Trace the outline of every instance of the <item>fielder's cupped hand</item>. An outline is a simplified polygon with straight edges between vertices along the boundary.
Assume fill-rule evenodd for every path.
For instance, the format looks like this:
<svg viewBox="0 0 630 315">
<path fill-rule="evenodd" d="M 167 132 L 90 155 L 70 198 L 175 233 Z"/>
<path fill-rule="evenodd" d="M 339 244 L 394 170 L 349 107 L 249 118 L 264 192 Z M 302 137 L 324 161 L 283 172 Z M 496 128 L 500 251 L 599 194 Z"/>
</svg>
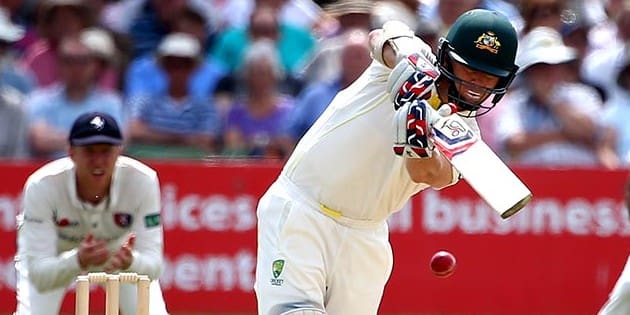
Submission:
<svg viewBox="0 0 630 315">
<path fill-rule="evenodd" d="M 431 158 L 434 146 L 431 136 L 433 122 L 440 116 L 425 100 L 416 100 L 406 103 L 394 114 L 395 138 L 393 148 L 395 154 L 401 156 L 412 158 Z"/>
<path fill-rule="evenodd" d="M 105 272 L 111 273 L 120 270 L 124 270 L 128 269 L 131 265 L 133 261 L 133 251 L 135 243 L 135 233 L 130 233 L 127 239 L 123 244 L 111 257 L 107 262 L 104 267 Z"/>
<path fill-rule="evenodd" d="M 91 266 L 96 266 L 104 264 L 108 259 L 110 257 L 110 253 L 107 247 L 107 242 L 100 240 L 96 240 L 92 234 L 88 234 L 84 240 L 80 243 L 77 254 L 80 268 L 85 270 Z"/>
</svg>

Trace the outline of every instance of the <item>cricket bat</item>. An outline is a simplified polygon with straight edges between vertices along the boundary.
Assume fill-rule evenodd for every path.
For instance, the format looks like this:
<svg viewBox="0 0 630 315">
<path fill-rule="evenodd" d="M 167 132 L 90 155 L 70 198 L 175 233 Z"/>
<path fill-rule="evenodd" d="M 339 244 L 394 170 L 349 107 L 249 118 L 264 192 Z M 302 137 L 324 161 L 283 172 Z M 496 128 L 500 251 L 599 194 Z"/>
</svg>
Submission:
<svg viewBox="0 0 630 315">
<path fill-rule="evenodd" d="M 433 122 L 433 139 L 436 147 L 460 173 L 463 178 L 492 209 L 499 213 L 502 218 L 506 219 L 521 210 L 532 198 L 532 193 L 528 188 L 474 131 L 468 125 L 459 115 L 451 113 L 447 106 L 442 106 L 439 111 L 441 116 Z"/>
</svg>

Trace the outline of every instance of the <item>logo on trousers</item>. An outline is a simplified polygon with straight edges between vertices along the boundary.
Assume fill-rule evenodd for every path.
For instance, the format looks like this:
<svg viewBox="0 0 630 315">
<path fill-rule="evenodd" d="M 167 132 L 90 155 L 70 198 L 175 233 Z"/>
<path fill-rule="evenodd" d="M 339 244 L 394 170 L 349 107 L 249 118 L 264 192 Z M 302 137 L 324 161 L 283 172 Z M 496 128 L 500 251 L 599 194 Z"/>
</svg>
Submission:
<svg viewBox="0 0 630 315">
<path fill-rule="evenodd" d="M 277 259 L 279 260 L 275 260 L 272 264 L 272 269 L 273 277 L 275 277 L 271 279 L 271 284 L 277 286 L 281 286 L 284 280 L 278 278 L 281 274 L 283 272 L 284 264 L 285 266 L 285 261 L 281 259 Z"/>
</svg>

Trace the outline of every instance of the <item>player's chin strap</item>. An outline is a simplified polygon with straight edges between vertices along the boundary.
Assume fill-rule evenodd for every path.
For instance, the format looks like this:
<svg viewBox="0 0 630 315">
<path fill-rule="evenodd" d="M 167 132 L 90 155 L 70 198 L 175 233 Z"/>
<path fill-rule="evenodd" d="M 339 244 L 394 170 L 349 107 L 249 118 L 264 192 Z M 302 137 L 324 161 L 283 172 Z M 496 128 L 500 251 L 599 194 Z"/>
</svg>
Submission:
<svg viewBox="0 0 630 315">
<path fill-rule="evenodd" d="M 414 53 L 419 53 L 433 64 L 436 64 L 436 58 L 432 51 L 431 47 L 419 38 L 415 36 L 414 32 L 405 24 L 403 22 L 392 20 L 383 24 L 382 31 L 379 35 L 370 37 L 371 54 L 373 58 L 382 64 L 387 65 L 384 60 L 383 55 L 383 47 L 388 42 L 396 54 L 395 64 L 398 64 L 401 60 Z"/>
</svg>

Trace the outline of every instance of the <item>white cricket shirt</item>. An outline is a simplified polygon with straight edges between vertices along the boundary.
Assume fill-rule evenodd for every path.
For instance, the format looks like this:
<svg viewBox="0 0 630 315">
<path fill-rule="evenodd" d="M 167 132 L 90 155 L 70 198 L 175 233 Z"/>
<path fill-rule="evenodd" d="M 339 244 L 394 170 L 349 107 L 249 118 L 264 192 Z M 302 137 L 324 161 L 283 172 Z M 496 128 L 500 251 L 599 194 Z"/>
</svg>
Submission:
<svg viewBox="0 0 630 315">
<path fill-rule="evenodd" d="M 407 172 L 403 158 L 395 155 L 392 148 L 394 137 L 394 108 L 386 88 L 386 83 L 391 70 L 374 60 L 363 74 L 348 88 L 338 93 L 326 110 L 301 140 L 286 164 L 282 173 L 290 179 L 302 192 L 318 202 L 350 219 L 375 221 L 384 220 L 392 213 L 398 211 L 412 195 L 428 187 L 428 185 L 414 183 Z"/>
<path fill-rule="evenodd" d="M 158 178 L 155 171 L 138 161 L 122 156 L 117 159 L 109 196 L 95 207 L 81 201 L 77 195 L 74 164 L 70 158 L 61 158 L 45 165 L 33 173 L 28 179 L 24 188 L 23 212 L 18 217 L 18 252 L 15 260 L 24 260 L 28 268 L 29 279 L 41 292 L 69 285 L 80 272 L 77 256 L 78 248 L 81 241 L 91 232 L 96 239 L 107 240 L 111 252 L 117 250 L 131 231 L 136 234 L 133 263 L 127 271 L 148 275 L 152 280 L 159 277 L 163 263 L 163 233 L 160 221 L 160 191 Z M 103 271 L 98 268 L 94 268 L 89 271 Z"/>
</svg>

